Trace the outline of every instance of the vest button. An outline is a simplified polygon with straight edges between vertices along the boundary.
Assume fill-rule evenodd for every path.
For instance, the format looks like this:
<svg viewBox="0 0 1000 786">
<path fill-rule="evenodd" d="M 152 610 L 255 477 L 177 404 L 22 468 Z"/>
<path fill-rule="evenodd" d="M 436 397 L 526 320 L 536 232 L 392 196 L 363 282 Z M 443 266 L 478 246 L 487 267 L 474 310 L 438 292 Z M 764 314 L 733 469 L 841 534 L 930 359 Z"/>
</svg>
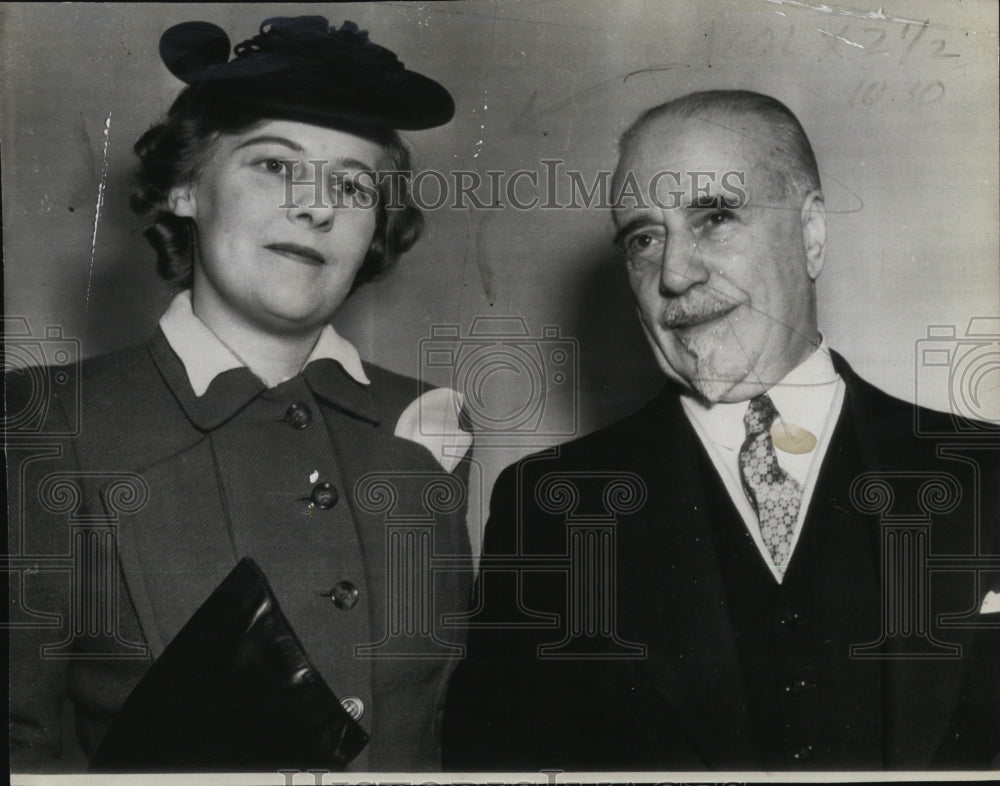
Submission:
<svg viewBox="0 0 1000 786">
<path fill-rule="evenodd" d="M 794 679 L 787 682 L 784 688 L 785 693 L 794 696 L 799 696 L 804 692 L 807 686 L 806 680 L 798 679 Z"/>
<path fill-rule="evenodd" d="M 311 410 L 306 404 L 300 403 L 292 403 L 285 412 L 285 421 L 295 429 L 300 429 L 304 428 L 311 422 L 312 416 Z"/>
<path fill-rule="evenodd" d="M 351 610 L 357 603 L 359 598 L 360 592 L 357 587 L 347 580 L 336 583 L 329 594 L 332 601 L 337 608 L 344 610 Z"/>
<path fill-rule="evenodd" d="M 322 509 L 328 509 L 332 508 L 336 505 L 339 498 L 339 493 L 335 487 L 329 483 L 325 482 L 320 482 L 315 485 L 311 493 L 310 499 L 316 506 Z"/>
<path fill-rule="evenodd" d="M 346 696 L 340 699 L 340 704 L 349 715 L 356 721 L 360 720 L 365 711 L 365 707 L 363 701 L 359 698 L 355 696 Z"/>
<path fill-rule="evenodd" d="M 805 618 L 796 612 L 784 612 L 779 619 L 779 624 L 783 627 L 794 627 L 805 623 Z"/>
<path fill-rule="evenodd" d="M 793 757 L 796 761 L 802 762 L 806 762 L 812 759 L 814 750 L 812 745 L 800 745 L 797 750 L 794 752 Z"/>
</svg>

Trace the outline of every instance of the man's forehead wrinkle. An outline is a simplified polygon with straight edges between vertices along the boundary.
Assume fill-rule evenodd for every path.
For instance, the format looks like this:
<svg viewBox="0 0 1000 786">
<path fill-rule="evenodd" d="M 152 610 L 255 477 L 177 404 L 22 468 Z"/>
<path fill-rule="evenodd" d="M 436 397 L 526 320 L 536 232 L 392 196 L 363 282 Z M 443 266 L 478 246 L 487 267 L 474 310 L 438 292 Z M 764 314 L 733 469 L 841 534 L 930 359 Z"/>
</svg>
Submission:
<svg viewBox="0 0 1000 786">
<path fill-rule="evenodd" d="M 781 171 L 773 165 L 769 152 L 773 144 L 773 139 L 749 132 L 754 124 L 765 130 L 774 127 L 765 120 L 749 115 L 738 115 L 722 112 L 729 122 L 716 121 L 706 116 L 698 116 L 699 120 L 721 128 L 735 135 L 738 140 L 726 170 L 731 172 L 737 159 L 742 152 L 744 182 L 743 186 L 748 192 L 750 204 L 759 207 L 776 207 L 761 202 L 760 198 L 772 201 L 768 197 L 780 197 L 783 190 L 783 177 Z"/>
<path fill-rule="evenodd" d="M 737 141 L 727 164 L 726 171 L 732 171 L 736 159 L 743 147 L 748 136 L 745 132 L 745 127 L 741 130 L 734 129 L 731 125 L 716 121 L 707 116 L 700 115 L 696 118 L 702 122 L 716 126 L 736 136 Z M 745 154 L 743 156 L 749 160 L 750 157 Z"/>
<path fill-rule="evenodd" d="M 751 202 L 762 208 L 779 209 L 791 209 L 785 203 L 796 175 L 790 171 L 781 148 L 779 131 L 775 123 L 766 118 L 749 114 L 731 115 L 731 122 L 716 121 L 706 116 L 699 115 L 698 119 L 717 126 L 737 135 L 745 152 L 746 174 L 748 178 L 753 175 L 761 187 L 755 188 L 749 181 L 743 185 L 750 191 Z M 753 196 L 755 191 L 765 202 L 754 200 Z M 725 116 L 727 112 L 723 111 L 719 113 Z"/>
<path fill-rule="evenodd" d="M 730 113 L 725 110 L 720 110 L 714 114 L 715 119 L 707 114 L 693 115 L 686 119 L 698 121 L 730 133 L 734 136 L 733 152 L 729 160 L 731 165 L 741 151 L 747 160 L 769 172 L 776 171 L 770 162 L 775 143 L 776 127 L 770 120 L 755 115 Z"/>
<path fill-rule="evenodd" d="M 661 119 L 665 121 L 671 120 L 690 121 L 702 123 L 729 132 L 739 140 L 738 146 L 750 141 L 764 149 L 768 148 L 773 142 L 774 124 L 768 120 L 753 114 L 735 112 L 722 108 L 695 114 L 668 114 Z"/>
<path fill-rule="evenodd" d="M 629 187 L 630 178 L 641 186 L 648 186 L 653 176 L 666 172 L 676 174 L 685 208 L 693 201 L 691 180 L 695 173 L 711 172 L 715 177 L 698 179 L 699 188 L 707 188 L 710 196 L 724 196 L 728 191 L 721 178 L 725 175 L 745 193 L 745 200 L 739 205 L 740 209 L 762 209 L 789 210 L 789 179 L 782 169 L 780 156 L 773 151 L 776 140 L 766 132 L 774 126 L 767 118 L 749 114 L 745 115 L 719 110 L 692 115 L 668 113 L 649 121 L 628 139 L 622 150 L 611 184 L 615 194 Z M 618 219 L 622 209 L 614 210 L 618 225 L 636 215 L 636 211 L 626 208 L 622 220 Z M 668 178 L 657 183 L 657 189 L 673 188 L 674 181 Z"/>
<path fill-rule="evenodd" d="M 760 162 L 766 160 L 765 151 L 773 141 L 749 132 L 748 125 L 762 122 L 757 118 L 723 117 L 717 120 L 705 115 L 688 116 L 676 114 L 667 114 L 648 123 L 629 140 L 619 160 L 619 172 L 625 162 L 631 163 L 634 171 L 636 160 L 656 155 L 661 159 L 653 163 L 661 169 L 675 169 L 682 164 L 687 171 L 695 171 L 705 166 L 719 163 L 708 158 L 722 158 L 722 169 L 729 171 L 740 156 Z M 699 133 L 699 124 L 706 125 L 705 133 Z M 708 149 L 696 147 L 702 143 L 712 145 Z M 668 152 L 673 155 L 673 160 L 665 159 Z M 722 139 L 720 131 L 732 139 Z M 700 157 L 701 161 L 692 160 L 692 156 Z"/>
</svg>

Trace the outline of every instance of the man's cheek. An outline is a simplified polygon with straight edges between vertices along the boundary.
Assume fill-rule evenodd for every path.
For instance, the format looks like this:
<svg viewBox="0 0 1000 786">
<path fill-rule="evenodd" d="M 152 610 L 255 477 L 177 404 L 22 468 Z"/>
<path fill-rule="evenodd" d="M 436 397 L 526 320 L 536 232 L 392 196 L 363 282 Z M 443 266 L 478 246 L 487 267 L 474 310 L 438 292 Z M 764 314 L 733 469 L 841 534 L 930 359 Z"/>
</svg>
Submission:
<svg viewBox="0 0 1000 786">
<path fill-rule="evenodd" d="M 641 305 L 650 295 L 650 285 L 648 273 L 646 274 L 630 265 L 628 269 L 628 282 L 633 295 Z"/>
</svg>

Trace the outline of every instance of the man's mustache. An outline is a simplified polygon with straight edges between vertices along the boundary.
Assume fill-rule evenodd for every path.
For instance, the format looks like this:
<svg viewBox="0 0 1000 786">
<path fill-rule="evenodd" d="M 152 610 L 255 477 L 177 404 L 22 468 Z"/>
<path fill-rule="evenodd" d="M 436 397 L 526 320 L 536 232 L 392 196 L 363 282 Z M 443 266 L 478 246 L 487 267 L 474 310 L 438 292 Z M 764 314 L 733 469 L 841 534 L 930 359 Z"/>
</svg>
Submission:
<svg viewBox="0 0 1000 786">
<path fill-rule="evenodd" d="M 736 308 L 740 302 L 717 295 L 709 291 L 702 290 L 697 293 L 691 292 L 679 297 L 666 299 L 661 312 L 659 321 L 662 328 L 671 329 L 687 327 L 705 322 L 722 316 Z"/>
</svg>

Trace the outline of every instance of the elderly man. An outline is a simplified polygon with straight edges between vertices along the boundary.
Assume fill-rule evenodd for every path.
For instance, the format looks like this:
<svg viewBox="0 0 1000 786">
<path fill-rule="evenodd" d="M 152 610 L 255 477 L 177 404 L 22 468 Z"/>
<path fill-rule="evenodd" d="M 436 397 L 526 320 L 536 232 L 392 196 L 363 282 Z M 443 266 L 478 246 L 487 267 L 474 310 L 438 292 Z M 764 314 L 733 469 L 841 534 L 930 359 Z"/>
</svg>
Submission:
<svg viewBox="0 0 1000 786">
<path fill-rule="evenodd" d="M 891 398 L 862 380 L 827 345 L 817 326 L 815 284 L 823 266 L 827 227 L 815 155 L 797 118 L 774 98 L 739 90 L 691 94 L 645 112 L 623 135 L 615 186 L 614 218 L 643 328 L 669 384 L 658 398 L 622 422 L 507 469 L 494 490 L 468 658 L 452 680 L 446 724 L 446 764 L 466 769 L 660 770 L 901 769 L 988 767 L 1000 751 L 1000 617 L 993 608 L 998 578 L 997 440 L 986 439 L 964 453 L 915 434 L 915 407 Z M 955 428 L 949 416 L 920 409 L 918 421 L 939 435 Z M 932 555 L 968 555 L 958 559 L 930 568 Z M 929 502 L 934 483 L 950 499 Z"/>
</svg>

